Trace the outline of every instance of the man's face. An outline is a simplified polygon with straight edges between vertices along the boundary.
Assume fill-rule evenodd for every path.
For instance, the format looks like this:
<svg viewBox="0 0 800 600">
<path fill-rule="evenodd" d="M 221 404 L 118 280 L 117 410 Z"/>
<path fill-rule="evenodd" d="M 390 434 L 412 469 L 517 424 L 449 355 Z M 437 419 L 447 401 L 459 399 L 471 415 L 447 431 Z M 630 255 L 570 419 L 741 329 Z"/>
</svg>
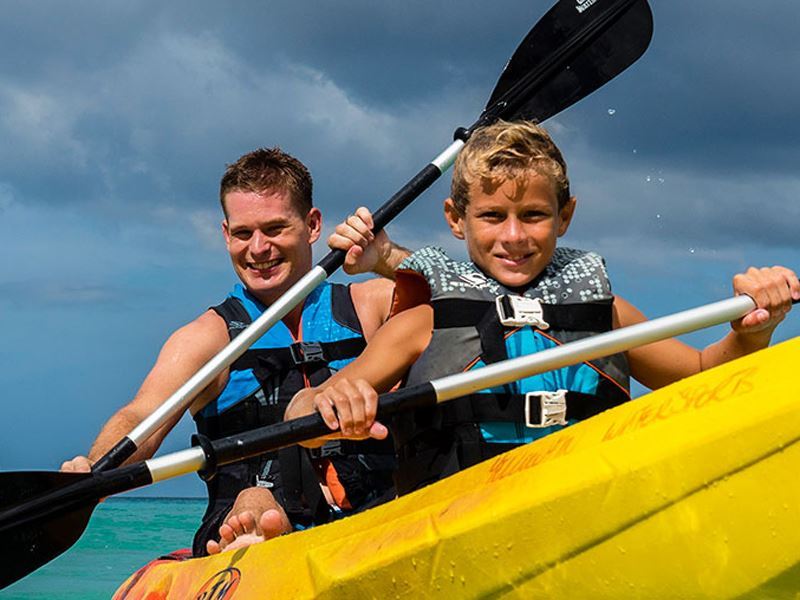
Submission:
<svg viewBox="0 0 800 600">
<path fill-rule="evenodd" d="M 223 232 L 234 269 L 245 287 L 265 304 L 270 305 L 312 268 L 311 244 L 319 238 L 321 227 L 321 212 L 314 207 L 306 217 L 301 216 L 291 199 L 290 193 L 282 190 L 271 190 L 261 193 L 237 190 L 226 193 L 225 202 L 228 217 L 222 224 Z"/>
</svg>

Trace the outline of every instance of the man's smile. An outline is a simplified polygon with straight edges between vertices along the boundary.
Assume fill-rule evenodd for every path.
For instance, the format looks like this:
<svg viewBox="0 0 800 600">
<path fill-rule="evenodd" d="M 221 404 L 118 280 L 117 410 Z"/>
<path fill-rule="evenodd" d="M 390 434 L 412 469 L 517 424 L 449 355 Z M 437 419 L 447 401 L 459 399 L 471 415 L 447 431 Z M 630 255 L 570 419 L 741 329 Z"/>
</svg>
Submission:
<svg viewBox="0 0 800 600">
<path fill-rule="evenodd" d="M 277 265 L 283 261 L 283 257 L 279 257 L 263 262 L 248 262 L 247 265 L 250 268 L 261 271 L 268 270 Z"/>
</svg>

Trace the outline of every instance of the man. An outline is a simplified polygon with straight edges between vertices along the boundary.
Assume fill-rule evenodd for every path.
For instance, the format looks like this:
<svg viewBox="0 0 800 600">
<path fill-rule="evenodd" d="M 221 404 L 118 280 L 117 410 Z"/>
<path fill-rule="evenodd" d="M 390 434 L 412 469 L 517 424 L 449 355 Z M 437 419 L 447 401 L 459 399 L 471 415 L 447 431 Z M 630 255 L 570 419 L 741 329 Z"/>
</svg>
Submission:
<svg viewBox="0 0 800 600">
<path fill-rule="evenodd" d="M 63 471 L 89 471 L 91 465 L 154 410 L 200 368 L 312 268 L 312 245 L 321 234 L 322 215 L 312 204 L 312 180 L 303 163 L 275 148 L 252 151 L 227 168 L 220 184 L 220 199 L 224 215 L 222 230 L 233 267 L 240 281 L 225 301 L 170 335 L 135 398 L 111 417 L 98 436 L 87 457 L 79 456 L 62 464 Z M 368 339 L 388 317 L 393 286 L 389 280 L 376 279 L 347 287 L 324 283 L 229 368 L 220 374 L 194 401 L 190 408 L 200 433 L 214 439 L 282 420 L 285 405 L 300 388 L 318 384 L 359 354 Z M 305 450 L 293 448 L 224 467 L 208 482 L 209 504 L 193 546 L 194 555 L 221 550 L 218 538 L 220 527 L 236 526 L 240 518 L 250 525 L 254 515 L 262 515 L 252 528 L 265 538 L 322 522 L 348 511 L 357 511 L 395 496 L 390 482 L 393 462 L 392 445 L 376 442 L 367 450 L 344 441 L 311 455 Z M 331 238 L 332 245 L 350 248 L 347 235 L 372 235 L 364 230 L 372 224 L 368 212 L 360 208 Z M 407 253 L 379 233 L 376 272 L 389 275 Z M 150 458 L 181 416 L 177 414 L 138 449 L 130 462 Z M 377 256 L 365 256 L 361 248 L 348 249 L 346 269 L 357 271 L 364 260 L 374 264 Z M 236 501 L 237 493 L 250 488 Z"/>
</svg>

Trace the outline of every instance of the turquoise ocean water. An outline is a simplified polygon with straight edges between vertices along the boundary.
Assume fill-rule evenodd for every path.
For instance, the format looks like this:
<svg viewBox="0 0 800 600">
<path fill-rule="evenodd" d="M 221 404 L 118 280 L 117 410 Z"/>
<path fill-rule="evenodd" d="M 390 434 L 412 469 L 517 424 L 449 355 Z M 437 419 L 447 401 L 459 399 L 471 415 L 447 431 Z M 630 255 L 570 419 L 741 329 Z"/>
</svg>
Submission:
<svg viewBox="0 0 800 600">
<path fill-rule="evenodd" d="M 124 580 L 138 568 L 160 555 L 176 549 L 189 547 L 204 510 L 206 501 L 202 499 L 160 498 L 109 498 L 97 507 L 82 538 L 67 552 L 29 576 L 0 592 L 0 600 L 85 600 L 108 599 Z"/>
</svg>

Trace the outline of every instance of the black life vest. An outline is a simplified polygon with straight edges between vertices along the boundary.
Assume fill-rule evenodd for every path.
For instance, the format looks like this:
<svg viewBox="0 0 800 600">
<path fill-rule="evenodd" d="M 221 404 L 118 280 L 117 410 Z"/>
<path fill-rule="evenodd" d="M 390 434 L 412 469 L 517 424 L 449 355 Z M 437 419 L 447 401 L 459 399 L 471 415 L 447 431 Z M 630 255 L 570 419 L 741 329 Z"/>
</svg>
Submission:
<svg viewBox="0 0 800 600">
<path fill-rule="evenodd" d="M 430 290 L 430 300 L 434 313 L 434 328 L 430 345 L 411 368 L 406 383 L 410 385 L 546 349 L 612 329 L 612 296 L 603 259 L 596 254 L 559 247 L 545 271 L 523 292 L 509 290 L 480 271 L 473 263 L 453 261 L 439 248 L 423 248 L 407 259 L 398 271 L 397 294 L 402 297 L 405 285 L 418 285 L 423 278 Z M 397 447 L 398 465 L 395 482 L 399 494 L 407 493 L 512 448 L 547 435 L 568 423 L 583 419 L 630 399 L 628 365 L 624 354 L 617 355 L 553 371 L 445 403 L 438 407 L 401 414 L 393 419 L 391 430 Z M 566 414 L 558 413 L 565 406 Z"/>
</svg>

